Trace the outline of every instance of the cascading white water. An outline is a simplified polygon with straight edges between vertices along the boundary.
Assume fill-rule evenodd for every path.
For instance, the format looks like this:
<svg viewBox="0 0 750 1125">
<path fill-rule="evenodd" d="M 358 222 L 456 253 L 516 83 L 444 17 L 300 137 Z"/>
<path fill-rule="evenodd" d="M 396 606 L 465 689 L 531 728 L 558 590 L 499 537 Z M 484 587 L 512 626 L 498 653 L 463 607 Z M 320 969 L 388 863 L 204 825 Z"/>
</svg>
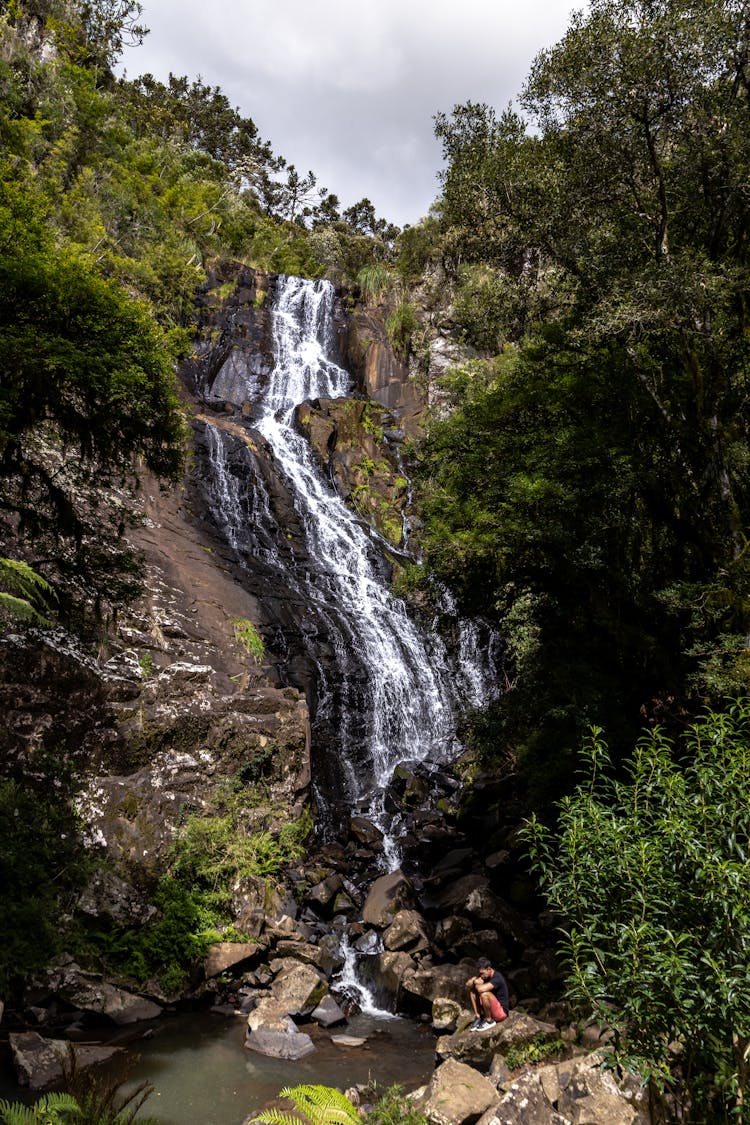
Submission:
<svg viewBox="0 0 750 1125">
<path fill-rule="evenodd" d="M 307 400 L 348 396 L 352 377 L 331 358 L 335 347 L 333 312 L 334 292 L 329 282 L 279 277 L 273 313 L 274 365 L 264 389 L 253 374 L 243 381 L 241 365 L 231 356 L 222 384 L 223 398 L 230 383 L 233 401 L 250 401 L 254 427 L 268 443 L 276 469 L 292 493 L 310 561 L 303 573 L 289 574 L 290 595 L 313 606 L 335 657 L 333 669 L 318 662 L 318 715 L 330 707 L 349 800 L 385 831 L 385 854 L 390 869 L 399 865 L 399 848 L 391 835 L 383 807 L 383 792 L 399 762 L 441 761 L 454 743 L 456 700 L 476 700 L 482 676 L 477 665 L 452 668 L 442 641 L 437 633 L 418 628 L 401 600 L 393 597 L 380 569 L 373 538 L 322 475 L 307 440 L 294 429 L 294 409 Z M 259 557 L 272 554 L 272 548 L 247 547 L 254 530 L 268 544 L 273 531 L 268 495 L 260 478 L 242 484 L 226 470 L 227 437 L 217 430 L 209 434 L 209 451 L 214 471 L 213 502 L 231 545 Z M 242 495 L 243 487 L 256 491 L 253 501 Z"/>
</svg>

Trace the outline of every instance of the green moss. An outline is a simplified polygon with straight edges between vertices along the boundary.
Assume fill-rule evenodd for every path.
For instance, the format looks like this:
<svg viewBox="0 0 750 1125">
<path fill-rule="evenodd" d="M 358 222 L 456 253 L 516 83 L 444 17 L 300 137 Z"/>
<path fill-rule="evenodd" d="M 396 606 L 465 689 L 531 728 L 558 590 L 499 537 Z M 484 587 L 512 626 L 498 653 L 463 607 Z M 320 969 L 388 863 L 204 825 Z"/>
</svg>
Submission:
<svg viewBox="0 0 750 1125">
<path fill-rule="evenodd" d="M 265 645 L 262 638 L 255 627 L 249 620 L 242 618 L 233 619 L 235 638 L 253 658 L 256 664 L 263 660 L 265 653 Z"/>
</svg>

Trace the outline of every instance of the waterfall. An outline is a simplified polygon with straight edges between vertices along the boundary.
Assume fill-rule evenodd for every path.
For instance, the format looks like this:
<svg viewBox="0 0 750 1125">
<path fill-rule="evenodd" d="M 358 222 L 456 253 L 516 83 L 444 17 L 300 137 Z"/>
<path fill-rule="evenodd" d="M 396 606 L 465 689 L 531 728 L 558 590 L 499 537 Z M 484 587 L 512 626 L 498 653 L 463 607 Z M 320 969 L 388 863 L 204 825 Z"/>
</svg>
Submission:
<svg viewBox="0 0 750 1125">
<path fill-rule="evenodd" d="M 415 623 L 402 600 L 391 595 L 378 543 L 322 474 L 308 442 L 294 427 L 294 411 L 303 401 L 349 396 L 353 380 L 335 360 L 334 290 L 328 282 L 279 277 L 273 313 L 273 365 L 266 380 L 244 369 L 233 352 L 213 382 L 215 397 L 250 403 L 253 430 L 264 441 L 276 472 L 291 495 L 305 550 L 295 556 L 252 448 L 218 428 L 207 427 L 212 480 L 207 484 L 210 504 L 229 544 L 245 564 L 277 574 L 288 592 L 292 625 L 316 672 L 311 710 L 314 739 L 327 742 L 326 753 L 337 756 L 341 802 L 373 820 L 385 832 L 385 853 L 390 869 L 399 865 L 399 853 L 383 807 L 383 793 L 397 763 L 444 762 L 454 745 L 457 708 L 463 702 L 475 703 L 488 677 L 481 653 L 471 650 L 463 631 L 460 663 L 453 667 L 440 635 Z"/>
</svg>

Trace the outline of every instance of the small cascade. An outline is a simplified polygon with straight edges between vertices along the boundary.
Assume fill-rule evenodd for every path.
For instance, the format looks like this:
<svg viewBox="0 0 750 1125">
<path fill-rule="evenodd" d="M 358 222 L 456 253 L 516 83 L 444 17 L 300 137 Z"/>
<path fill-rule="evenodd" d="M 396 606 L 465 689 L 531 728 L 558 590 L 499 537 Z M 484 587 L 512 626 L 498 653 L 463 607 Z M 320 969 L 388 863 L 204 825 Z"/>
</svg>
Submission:
<svg viewBox="0 0 750 1125">
<path fill-rule="evenodd" d="M 335 988 L 338 993 L 355 1002 L 358 1010 L 366 1015 L 373 1016 L 382 1019 L 395 1018 L 392 1013 L 380 1007 L 370 988 L 363 981 L 358 971 L 359 955 L 351 944 L 348 934 L 344 933 L 341 937 L 339 948 L 340 953 L 344 960 L 343 965 L 335 979 Z"/>
<path fill-rule="evenodd" d="M 343 810 L 355 809 L 373 821 L 385 833 L 384 852 L 388 869 L 398 867 L 401 855 L 384 806 L 384 793 L 397 763 L 443 763 L 455 747 L 455 729 L 459 707 L 478 702 L 490 678 L 486 661 L 470 632 L 459 633 L 460 663 L 456 669 L 438 632 L 418 626 L 402 601 L 391 594 L 378 539 L 343 502 L 320 470 L 310 446 L 294 426 L 295 409 L 305 401 L 349 396 L 352 377 L 335 359 L 334 291 L 329 282 L 279 277 L 273 309 L 273 367 L 266 380 L 249 373 L 243 378 L 241 362 L 232 353 L 213 383 L 239 405 L 249 401 L 254 432 L 260 436 L 276 474 L 293 500 L 293 515 L 284 515 L 250 445 L 216 427 L 206 427 L 212 478 L 205 486 L 214 516 L 243 565 L 275 576 L 286 590 L 288 623 L 284 645 L 292 632 L 315 671 L 309 697 L 314 743 L 324 749 L 328 762 L 335 761 L 336 774 L 317 795 L 322 804 L 335 794 Z M 300 535 L 292 536 L 283 523 L 293 517 Z"/>
</svg>

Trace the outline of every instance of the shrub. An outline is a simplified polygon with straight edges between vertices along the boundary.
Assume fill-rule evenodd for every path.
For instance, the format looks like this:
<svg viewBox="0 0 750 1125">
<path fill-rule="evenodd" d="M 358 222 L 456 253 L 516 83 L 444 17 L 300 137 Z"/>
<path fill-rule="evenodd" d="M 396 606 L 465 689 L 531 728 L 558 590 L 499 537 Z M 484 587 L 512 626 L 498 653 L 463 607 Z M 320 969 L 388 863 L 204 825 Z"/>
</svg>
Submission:
<svg viewBox="0 0 750 1125">
<path fill-rule="evenodd" d="M 263 640 L 256 628 L 249 620 L 242 618 L 233 619 L 235 638 L 253 658 L 256 663 L 261 663 L 265 654 L 265 645 Z"/>
<path fill-rule="evenodd" d="M 567 970 L 569 995 L 615 1029 L 615 1061 L 637 1071 L 656 1090 L 682 1082 L 687 1095 L 687 1117 L 696 1120 L 722 1120 L 734 1111 L 739 1122 L 749 1120 L 744 1105 L 750 1044 L 750 981 L 746 965 L 750 942 L 750 703 L 741 701 L 722 713 L 711 713 L 688 729 L 677 747 L 657 727 L 641 738 L 621 780 L 612 774 L 608 750 L 596 728 L 584 748 L 585 776 L 573 795 L 559 803 L 559 827 L 552 833 L 532 819 L 525 832 L 534 867 L 540 876 L 550 906 L 562 920 L 562 951 Z M 674 1068 L 674 1046 L 680 1043 L 680 1072 Z"/>
</svg>

